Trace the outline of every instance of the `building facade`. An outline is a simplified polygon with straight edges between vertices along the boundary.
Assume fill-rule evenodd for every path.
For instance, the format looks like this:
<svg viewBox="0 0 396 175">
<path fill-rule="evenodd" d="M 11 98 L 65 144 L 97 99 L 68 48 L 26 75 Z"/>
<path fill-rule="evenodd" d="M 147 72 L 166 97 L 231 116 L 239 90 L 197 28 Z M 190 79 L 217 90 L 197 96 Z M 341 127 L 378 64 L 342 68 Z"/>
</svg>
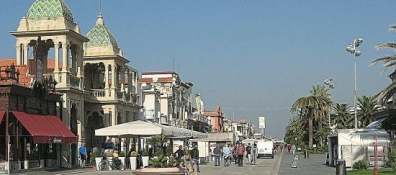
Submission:
<svg viewBox="0 0 396 175">
<path fill-rule="evenodd" d="M 207 130 L 208 124 L 207 119 L 197 113 L 194 113 L 192 105 L 192 90 L 193 84 L 189 82 L 182 82 L 180 76 L 174 72 L 142 72 L 142 76 L 139 80 L 141 87 L 142 104 L 143 108 L 142 113 L 146 120 L 151 120 L 157 123 L 165 125 L 180 127 L 203 132 Z"/>
<path fill-rule="evenodd" d="M 106 139 L 94 136 L 95 129 L 135 120 L 138 118 L 140 108 L 137 83 L 138 71 L 128 66 L 129 60 L 125 58 L 114 37 L 105 25 L 101 13 L 98 17 L 96 23 L 86 36 L 82 35 L 70 9 L 63 0 L 37 0 L 29 8 L 26 16 L 22 17 L 17 30 L 10 33 L 16 37 L 16 52 L 15 65 L 28 69 L 27 77 L 33 80 L 35 79 L 34 70 L 37 66 L 35 61 L 31 57 L 39 36 L 43 42 L 42 70 L 45 76 L 57 80 L 56 90 L 62 94 L 62 103 L 57 109 L 61 114 L 62 120 L 78 138 L 78 144 L 72 144 L 62 147 L 64 157 L 71 157 L 71 162 L 65 162 L 60 166 L 77 165 L 77 148 L 84 141 L 89 149 L 97 146 Z"/>
<path fill-rule="evenodd" d="M 224 132 L 224 124 L 225 118 L 221 110 L 221 106 L 219 105 L 218 104 L 215 111 L 213 111 L 205 110 L 203 113 L 204 116 L 207 117 L 210 122 L 211 128 L 211 132 Z"/>
</svg>

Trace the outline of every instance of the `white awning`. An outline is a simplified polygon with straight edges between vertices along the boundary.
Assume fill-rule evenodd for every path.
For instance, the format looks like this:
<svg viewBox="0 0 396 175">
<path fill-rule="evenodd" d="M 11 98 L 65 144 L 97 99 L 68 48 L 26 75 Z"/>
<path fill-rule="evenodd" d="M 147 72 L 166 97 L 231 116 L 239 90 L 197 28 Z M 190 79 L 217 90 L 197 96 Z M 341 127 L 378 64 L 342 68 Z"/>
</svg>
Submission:
<svg viewBox="0 0 396 175">
<path fill-rule="evenodd" d="M 171 129 L 173 128 L 166 127 L 162 125 L 156 124 L 150 122 L 142 121 L 132 121 L 134 122 L 130 122 L 117 125 L 103 128 L 95 130 L 95 135 L 98 136 L 104 136 L 123 137 L 127 137 L 146 136 L 159 135 L 164 134 L 162 135 L 172 136 L 175 131 Z"/>
</svg>

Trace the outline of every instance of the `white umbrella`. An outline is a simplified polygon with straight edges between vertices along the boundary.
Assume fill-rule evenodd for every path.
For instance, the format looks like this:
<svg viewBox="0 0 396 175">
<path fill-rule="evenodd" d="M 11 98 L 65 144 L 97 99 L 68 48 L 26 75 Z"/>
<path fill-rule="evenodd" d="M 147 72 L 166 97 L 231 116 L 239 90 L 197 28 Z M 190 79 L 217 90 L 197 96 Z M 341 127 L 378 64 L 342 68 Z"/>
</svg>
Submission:
<svg viewBox="0 0 396 175">
<path fill-rule="evenodd" d="M 165 135 L 172 135 L 174 131 L 170 128 L 166 127 L 162 125 L 158 125 L 150 122 L 142 121 L 135 121 L 131 122 L 125 123 L 118 125 L 112 126 L 95 130 L 95 135 L 98 136 L 104 136 L 125 137 L 147 136 L 148 136 L 164 134 Z"/>
</svg>

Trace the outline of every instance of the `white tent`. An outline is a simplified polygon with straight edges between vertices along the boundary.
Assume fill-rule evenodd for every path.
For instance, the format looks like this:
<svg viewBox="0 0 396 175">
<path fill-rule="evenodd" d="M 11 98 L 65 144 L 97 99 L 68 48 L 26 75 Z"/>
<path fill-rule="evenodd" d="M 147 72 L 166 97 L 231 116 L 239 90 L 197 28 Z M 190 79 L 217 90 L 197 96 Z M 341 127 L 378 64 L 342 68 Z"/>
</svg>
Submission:
<svg viewBox="0 0 396 175">
<path fill-rule="evenodd" d="M 178 132 L 178 131 L 170 127 L 144 121 L 132 121 L 134 122 L 130 122 L 117 125 L 103 128 L 95 130 L 95 135 L 98 136 L 103 136 L 124 137 L 129 137 L 144 136 L 148 136 L 164 134 L 164 135 L 171 136 L 179 133 Z"/>
<path fill-rule="evenodd" d="M 172 135 L 176 138 L 203 138 L 207 137 L 207 134 L 196 131 L 183 128 L 180 128 L 174 127 L 172 128 L 178 132 Z"/>
</svg>

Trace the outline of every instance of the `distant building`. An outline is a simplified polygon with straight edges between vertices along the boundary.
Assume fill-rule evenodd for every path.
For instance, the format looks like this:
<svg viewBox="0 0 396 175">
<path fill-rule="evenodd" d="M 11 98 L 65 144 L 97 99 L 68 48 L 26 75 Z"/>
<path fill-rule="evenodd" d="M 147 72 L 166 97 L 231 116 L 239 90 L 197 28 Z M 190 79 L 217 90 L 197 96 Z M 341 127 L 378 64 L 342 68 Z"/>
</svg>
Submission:
<svg viewBox="0 0 396 175">
<path fill-rule="evenodd" d="M 207 132 L 209 124 L 206 118 L 192 110 L 192 90 L 193 84 L 189 82 L 182 82 L 180 76 L 174 72 L 143 72 L 139 81 L 142 90 L 141 93 L 143 110 L 142 108 L 143 119 L 147 120 L 151 120 L 159 124 L 180 127 L 202 132 Z"/>
<path fill-rule="evenodd" d="M 241 121 L 232 121 L 232 123 L 231 124 L 236 136 L 237 140 L 241 140 L 249 138 L 253 138 L 254 136 L 254 125 L 253 125 L 246 120 L 244 119 L 239 120 Z"/>
<path fill-rule="evenodd" d="M 206 116 L 210 121 L 211 126 L 212 124 L 212 132 L 216 133 L 217 132 L 223 132 L 224 130 L 224 118 L 223 114 L 221 110 L 221 106 L 219 105 L 218 104 L 215 111 L 211 111 L 205 110 L 204 112 L 204 116 Z"/>
</svg>

